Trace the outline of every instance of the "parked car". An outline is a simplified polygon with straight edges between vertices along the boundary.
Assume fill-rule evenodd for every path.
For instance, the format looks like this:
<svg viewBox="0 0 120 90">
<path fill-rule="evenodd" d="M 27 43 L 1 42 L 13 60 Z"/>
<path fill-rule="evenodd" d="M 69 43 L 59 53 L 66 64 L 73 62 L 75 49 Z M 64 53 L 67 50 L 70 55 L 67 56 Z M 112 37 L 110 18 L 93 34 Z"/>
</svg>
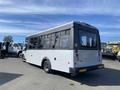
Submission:
<svg viewBox="0 0 120 90">
<path fill-rule="evenodd" d="M 0 58 L 3 59 L 4 59 L 5 55 L 5 50 L 3 48 L 3 44 L 4 43 L 0 42 Z"/>
<path fill-rule="evenodd" d="M 22 51 L 22 46 L 18 45 L 20 44 L 15 43 L 10 45 L 9 44 L 8 53 L 10 55 L 12 55 L 17 57 L 21 57 Z"/>
<path fill-rule="evenodd" d="M 120 63 L 120 50 L 117 55 L 117 58 Z"/>
</svg>

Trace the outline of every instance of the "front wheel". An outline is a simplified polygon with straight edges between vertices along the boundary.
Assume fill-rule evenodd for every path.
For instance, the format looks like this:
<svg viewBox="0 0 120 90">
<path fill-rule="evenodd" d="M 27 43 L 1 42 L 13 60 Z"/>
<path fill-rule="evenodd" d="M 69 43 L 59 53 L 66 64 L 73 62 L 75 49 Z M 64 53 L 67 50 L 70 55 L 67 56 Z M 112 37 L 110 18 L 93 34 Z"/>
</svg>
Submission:
<svg viewBox="0 0 120 90">
<path fill-rule="evenodd" d="M 45 60 L 47 61 L 44 61 L 43 66 L 43 68 L 46 73 L 50 73 L 51 71 L 51 64 L 49 60 Z"/>
</svg>

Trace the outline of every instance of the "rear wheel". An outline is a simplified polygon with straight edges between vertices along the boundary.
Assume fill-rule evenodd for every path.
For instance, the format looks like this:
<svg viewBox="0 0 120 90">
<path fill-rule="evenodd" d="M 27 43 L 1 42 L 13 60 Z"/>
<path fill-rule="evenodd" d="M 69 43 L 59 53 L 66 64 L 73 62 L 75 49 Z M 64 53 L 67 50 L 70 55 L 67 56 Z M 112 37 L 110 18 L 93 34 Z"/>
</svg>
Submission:
<svg viewBox="0 0 120 90">
<path fill-rule="evenodd" d="M 17 55 L 17 57 L 21 58 L 22 56 L 22 52 L 20 50 Z"/>
<path fill-rule="evenodd" d="M 70 77 L 75 77 L 79 74 L 76 73 L 70 73 Z"/>
<path fill-rule="evenodd" d="M 47 61 L 44 61 L 43 66 L 43 68 L 46 73 L 50 73 L 51 71 L 51 64 L 49 60 L 45 60 Z"/>
</svg>

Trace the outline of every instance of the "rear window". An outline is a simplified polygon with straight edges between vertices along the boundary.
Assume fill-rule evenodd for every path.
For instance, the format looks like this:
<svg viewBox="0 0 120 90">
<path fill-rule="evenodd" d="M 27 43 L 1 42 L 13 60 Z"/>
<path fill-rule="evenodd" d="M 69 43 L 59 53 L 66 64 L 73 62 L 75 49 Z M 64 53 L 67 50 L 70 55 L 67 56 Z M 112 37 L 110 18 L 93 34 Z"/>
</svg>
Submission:
<svg viewBox="0 0 120 90">
<path fill-rule="evenodd" d="M 92 48 L 90 49 L 94 48 L 97 48 L 97 34 L 92 32 L 90 32 L 83 30 L 79 30 L 79 39 L 80 47 L 83 48 Z"/>
</svg>

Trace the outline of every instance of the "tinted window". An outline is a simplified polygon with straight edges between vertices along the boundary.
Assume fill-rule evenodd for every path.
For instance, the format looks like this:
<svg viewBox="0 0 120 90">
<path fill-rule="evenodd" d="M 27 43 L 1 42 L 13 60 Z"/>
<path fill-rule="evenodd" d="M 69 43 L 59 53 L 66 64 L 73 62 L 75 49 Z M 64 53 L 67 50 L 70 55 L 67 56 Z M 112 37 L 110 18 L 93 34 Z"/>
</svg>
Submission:
<svg viewBox="0 0 120 90">
<path fill-rule="evenodd" d="M 65 35 L 67 36 L 62 36 L 60 40 L 60 48 L 69 48 L 70 46 L 69 36 Z"/>
<path fill-rule="evenodd" d="M 50 39 L 49 35 L 46 35 L 44 41 L 44 47 L 42 48 L 49 48 L 50 46 Z"/>
<path fill-rule="evenodd" d="M 38 47 L 38 37 L 32 37 L 34 38 L 30 38 L 29 43 L 29 49 L 34 49 Z"/>
<path fill-rule="evenodd" d="M 60 48 L 66 49 L 64 48 L 69 49 L 70 47 L 70 30 L 65 30 L 67 31 L 63 31 L 61 32 L 60 43 Z"/>
<path fill-rule="evenodd" d="M 56 32 L 58 33 L 55 33 L 55 39 L 54 43 L 53 48 L 59 49 L 60 45 L 60 32 Z"/>
<path fill-rule="evenodd" d="M 40 49 L 69 49 L 70 47 L 70 29 L 68 30 L 60 31 L 58 32 L 50 33 L 46 35 L 42 35 L 38 37 L 33 37 L 28 39 L 29 43 L 28 41 L 29 46 L 28 44 L 30 50 L 31 49 L 37 49 L 35 48 Z"/>
<path fill-rule="evenodd" d="M 95 33 L 89 32 L 82 30 L 84 31 L 80 30 L 79 33 L 79 37 L 80 45 L 81 47 L 92 48 L 96 48 L 97 46 L 97 37 Z"/>
<path fill-rule="evenodd" d="M 50 48 L 54 48 L 55 38 L 55 33 L 52 33 L 51 35 L 50 42 L 51 40 Z"/>
</svg>

